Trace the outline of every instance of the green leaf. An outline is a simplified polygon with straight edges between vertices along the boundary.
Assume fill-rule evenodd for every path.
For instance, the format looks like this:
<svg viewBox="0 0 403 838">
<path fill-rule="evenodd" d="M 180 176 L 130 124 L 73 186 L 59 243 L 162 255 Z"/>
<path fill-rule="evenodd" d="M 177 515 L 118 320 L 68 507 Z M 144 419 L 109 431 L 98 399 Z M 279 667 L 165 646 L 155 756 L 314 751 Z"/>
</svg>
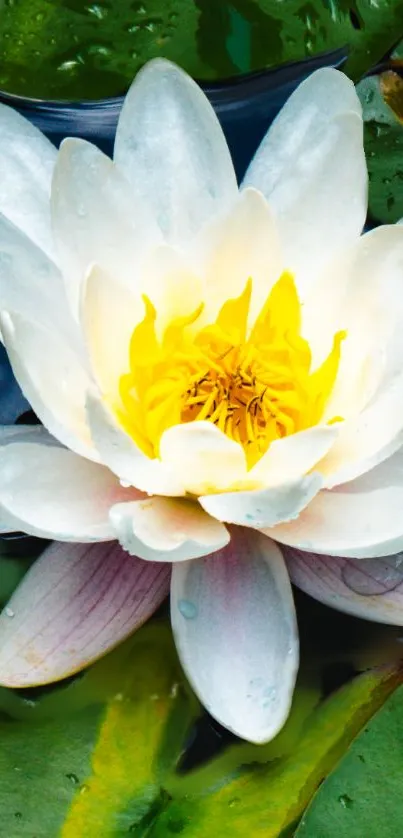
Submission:
<svg viewBox="0 0 403 838">
<path fill-rule="evenodd" d="M 81 701 L 86 707 L 69 716 L 66 702 L 53 720 L 29 724 L 5 719 L 1 720 L 0 783 L 0 818 L 4 834 L 13 838 L 53 838 L 57 835 L 75 838 L 121 838 L 153 818 L 164 796 L 161 787 L 164 772 L 178 761 L 185 734 L 198 706 L 185 688 L 168 626 L 156 623 L 148 626 L 133 639 L 93 668 L 76 686 L 76 694 L 81 691 Z M 65 690 L 71 696 L 74 685 Z M 38 806 L 38 801 L 44 799 L 46 804 Z"/>
<path fill-rule="evenodd" d="M 214 838 L 275 838 L 291 829 L 317 788 L 360 729 L 402 680 L 396 654 L 396 630 L 377 626 L 378 648 L 372 651 L 374 632 L 370 624 L 331 611 L 297 593 L 303 660 L 290 717 L 280 734 L 267 745 L 232 744 L 214 759 L 185 775 L 180 767 L 190 726 L 201 709 L 186 685 L 174 649 L 169 624 L 157 618 L 73 682 L 39 690 L 4 690 L 0 695 L 0 811 L 1 829 L 8 838 L 124 838 L 169 838 L 180 833 L 185 838 L 211 838 L 214 824 Z M 359 675 L 324 701 L 322 681 L 329 690 L 329 673 L 342 662 L 356 668 L 387 659 L 394 663 Z"/>
<path fill-rule="evenodd" d="M 6 603 L 17 586 L 22 579 L 33 560 L 0 554 L 0 606 Z"/>
<path fill-rule="evenodd" d="M 6 4 L 0 4 L 0 89 L 26 96 L 68 99 L 102 98 L 123 93 L 140 67 L 148 60 L 161 56 L 175 61 L 195 77 L 205 81 L 221 79 L 304 59 L 339 48 L 345 48 L 348 55 L 347 72 L 357 80 L 391 49 L 403 31 L 403 5 L 400 0 L 268 0 L 228 0 L 218 3 L 214 0 L 175 0 L 134 2 L 130 0 L 86 2 L 81 0 L 9 0 Z"/>
<path fill-rule="evenodd" d="M 403 81 L 393 73 L 388 73 L 378 77 L 372 77 L 364 80 L 357 88 L 363 107 L 364 121 L 364 140 L 369 176 L 369 214 L 374 221 L 385 223 L 396 223 L 403 215 L 403 125 L 398 116 L 399 108 L 403 108 Z"/>
<path fill-rule="evenodd" d="M 303 819 L 297 832 L 298 838 L 318 838 L 326 834 L 326 838 L 362 838 L 369 835 L 378 838 L 401 838 L 403 831 L 403 783 L 402 764 L 403 742 L 403 687 L 400 687 L 389 699 L 384 706 L 369 723 L 353 743 L 345 757 L 321 787 Z"/>
<path fill-rule="evenodd" d="M 196 47 L 199 12 L 196 4 L 187 0 L 147 0 L 143 3 L 124 0 L 114 3 L 103 0 L 88 3 L 83 0 L 11 0 L 3 7 L 0 1 L 0 89 L 16 94 L 40 98 L 87 99 L 119 95 L 125 92 L 139 68 L 150 59 L 162 56 L 174 60 L 196 77 L 203 77 L 205 69 Z"/>
<path fill-rule="evenodd" d="M 291 754 L 283 759 L 276 760 L 264 766 L 255 766 L 220 784 L 218 788 L 207 796 L 189 796 L 172 801 L 163 811 L 150 831 L 149 838 L 166 838 L 172 834 L 180 833 L 183 838 L 209 838 L 214 824 L 214 838 L 243 838 L 250 835 L 254 838 L 275 838 L 297 821 L 322 779 L 330 771 L 356 734 L 402 679 L 397 668 L 390 667 L 361 675 L 336 693 L 315 710 L 305 725 L 305 730 Z M 185 781 L 181 791 L 185 796 L 187 789 Z"/>
<path fill-rule="evenodd" d="M 403 33 L 403 6 L 400 0 L 323 0 L 289 0 L 280 3 L 276 0 L 232 0 L 230 7 L 236 10 L 241 19 L 249 24 L 249 48 L 252 69 L 259 69 L 288 61 L 295 61 L 327 51 L 347 46 L 349 56 L 345 69 L 349 76 L 356 81 L 370 68 L 378 62 L 396 42 L 399 33 Z M 201 10 L 205 3 L 209 4 L 213 0 L 201 0 Z"/>
</svg>

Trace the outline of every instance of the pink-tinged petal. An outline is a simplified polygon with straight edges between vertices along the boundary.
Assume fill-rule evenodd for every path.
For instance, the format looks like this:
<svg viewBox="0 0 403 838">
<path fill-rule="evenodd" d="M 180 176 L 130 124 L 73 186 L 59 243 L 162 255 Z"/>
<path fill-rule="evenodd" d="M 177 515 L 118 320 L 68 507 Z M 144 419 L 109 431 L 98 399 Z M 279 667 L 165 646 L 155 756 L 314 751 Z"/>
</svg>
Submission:
<svg viewBox="0 0 403 838">
<path fill-rule="evenodd" d="M 99 453 L 102 462 L 106 465 L 118 476 L 121 481 L 149 494 L 173 496 L 182 496 L 186 493 L 184 486 L 180 483 L 173 470 L 164 465 L 159 459 L 151 459 L 142 452 L 128 434 L 120 427 L 107 406 L 100 397 L 96 397 L 89 395 L 87 401 L 87 415 L 93 441 Z"/>
<path fill-rule="evenodd" d="M 199 502 L 208 513 L 220 521 L 259 529 L 267 527 L 272 527 L 281 522 L 295 519 L 320 490 L 323 484 L 321 476 L 315 472 L 301 478 L 262 490 L 242 491 L 206 495 L 199 498 Z"/>
<path fill-rule="evenodd" d="M 109 510 L 114 504 L 139 495 L 133 490 L 123 489 L 116 478 L 108 469 L 78 456 L 67 449 L 44 443 L 11 442 L 0 449 L 0 518 L 6 522 L 10 521 L 10 529 L 21 530 L 33 535 L 64 541 L 80 541 L 84 542 L 112 540 L 116 537 L 109 519 Z"/>
<path fill-rule="evenodd" d="M 38 417 L 53 435 L 75 452 L 90 459 L 97 460 L 98 455 L 93 445 L 87 425 L 85 411 L 85 400 L 90 380 L 79 356 L 62 336 L 15 314 L 4 313 L 0 318 L 1 329 L 7 351 L 14 374 L 24 394 Z"/>
<path fill-rule="evenodd" d="M 114 160 L 130 182 L 134 196 L 146 208 L 151 209 L 167 240 L 171 243 L 187 244 L 190 238 L 218 211 L 227 207 L 237 194 L 237 185 L 231 158 L 220 124 L 208 100 L 194 81 L 178 67 L 165 60 L 158 59 L 148 63 L 137 75 L 126 97 L 117 128 Z"/>
<path fill-rule="evenodd" d="M 299 287 L 307 287 L 321 268 L 342 249 L 350 244 L 361 232 L 367 212 L 367 173 L 363 144 L 363 128 L 360 104 L 353 85 L 345 75 L 328 67 L 314 73 L 296 89 L 268 131 L 246 174 L 245 184 L 261 190 L 271 206 L 279 225 L 287 266 L 295 272 Z"/>
<path fill-rule="evenodd" d="M 263 530 L 267 535 L 283 544 L 313 553 L 354 558 L 374 558 L 391 555 L 403 549 L 403 451 L 401 450 L 366 474 L 353 481 L 337 487 L 331 491 L 322 490 L 296 520 Z"/>
<path fill-rule="evenodd" d="M 164 498 L 160 497 L 152 497 L 136 501 L 118 504 L 111 509 L 110 519 L 115 530 L 115 534 L 124 549 L 132 555 L 136 555 L 143 559 L 153 561 L 177 562 L 200 557 L 220 549 L 229 542 L 229 533 L 223 525 L 207 515 L 195 501 Z"/>
<path fill-rule="evenodd" d="M 245 453 L 241 445 L 228 437 L 212 423 L 208 421 L 197 421 L 173 426 L 163 433 L 160 442 L 160 458 L 163 464 L 173 471 L 178 479 L 190 494 L 201 495 L 210 491 L 215 492 L 228 489 L 247 478 Z"/>
<path fill-rule="evenodd" d="M 173 565 L 171 596 L 171 619 L 179 655 L 189 681 L 205 707 L 219 722 L 239 736 L 252 742 L 259 743 L 271 740 L 282 727 L 289 713 L 298 665 L 298 637 L 292 593 L 285 564 L 280 552 L 272 541 L 250 530 L 233 531 L 230 544 L 218 553 L 196 561 Z"/>
<path fill-rule="evenodd" d="M 298 587 L 319 601 L 340 611 L 377 622 L 403 626 L 403 553 L 376 559 L 357 560 L 338 557 L 324 556 L 305 552 L 292 548 L 284 547 L 283 551 L 291 579 Z"/>
<path fill-rule="evenodd" d="M 52 226 L 59 257 L 66 284 L 66 290 L 74 311 L 76 311 L 80 295 L 80 286 L 91 264 L 96 262 L 116 279 L 135 287 L 137 278 L 136 269 L 142 252 L 161 238 L 157 227 L 148 216 L 145 207 L 134 203 L 131 187 L 110 159 L 97 148 L 84 140 L 68 138 L 61 145 L 53 175 L 51 202 Z"/>
<path fill-rule="evenodd" d="M 323 426 L 311 428 L 274 441 L 270 445 L 269 449 L 249 472 L 249 477 L 261 481 L 266 485 L 280 484 L 299 478 L 313 468 L 333 446 L 340 430 L 335 426 Z"/>
<path fill-rule="evenodd" d="M 0 108 L 0 212 L 28 235 L 31 240 L 47 253 L 52 254 L 53 247 L 50 226 L 49 199 L 51 178 L 56 157 L 56 149 L 41 132 L 15 110 L 2 104 Z"/>
<path fill-rule="evenodd" d="M 104 654 L 141 626 L 159 606 L 169 591 L 170 567 L 156 563 L 150 564 L 129 556 L 116 543 L 91 545 L 66 545 L 54 544 L 47 549 L 30 569 L 0 616 L 0 684 L 10 687 L 24 687 L 43 684 L 61 679 L 82 669 Z"/>
</svg>

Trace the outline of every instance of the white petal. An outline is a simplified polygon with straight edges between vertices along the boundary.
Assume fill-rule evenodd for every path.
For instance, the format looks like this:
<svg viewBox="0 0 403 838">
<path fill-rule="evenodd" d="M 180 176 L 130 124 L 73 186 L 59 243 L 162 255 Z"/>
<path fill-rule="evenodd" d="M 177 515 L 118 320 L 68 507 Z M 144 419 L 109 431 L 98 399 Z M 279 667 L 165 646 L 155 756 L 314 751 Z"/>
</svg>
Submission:
<svg viewBox="0 0 403 838">
<path fill-rule="evenodd" d="M 156 219 L 168 241 L 184 243 L 215 213 L 229 204 L 236 197 L 237 187 L 232 162 L 225 139 L 212 107 L 196 83 L 178 67 L 163 60 L 153 60 L 139 72 L 125 99 L 117 130 L 115 148 L 115 160 L 131 183 L 135 197 L 152 210 Z"/>
<path fill-rule="evenodd" d="M 152 225 L 145 208 L 134 204 L 130 187 L 109 158 L 88 142 L 77 139 L 67 139 L 62 143 L 53 175 L 51 206 L 53 231 L 66 283 L 66 289 L 73 307 L 76 312 L 80 293 L 80 285 L 91 264 L 95 262 L 117 279 L 135 287 L 140 254 L 158 237 L 157 227 Z"/>
<path fill-rule="evenodd" d="M 312 500 L 322 487 L 323 483 L 321 476 L 317 473 L 313 473 L 266 489 L 247 491 L 224 492 L 220 494 L 211 494 L 200 497 L 199 502 L 208 513 L 221 521 L 256 528 L 272 527 L 281 522 L 295 519 L 300 513 Z"/>
<path fill-rule="evenodd" d="M 99 453 L 101 461 L 106 465 L 124 482 L 134 486 L 139 490 L 152 494 L 175 496 L 181 496 L 185 494 L 185 489 L 173 471 L 167 467 L 158 459 L 151 459 L 142 452 L 131 438 L 118 424 L 104 402 L 100 399 L 89 395 L 87 401 L 87 413 L 92 439 Z"/>
<path fill-rule="evenodd" d="M 186 488 L 189 493 L 197 495 L 224 490 L 229 488 L 240 481 L 246 479 L 246 459 L 242 446 L 230 439 L 212 423 L 207 421 L 196 421 L 174 426 L 165 431 L 160 440 L 160 457 L 162 462 L 175 473 L 176 477 Z"/>
<path fill-rule="evenodd" d="M 269 449 L 249 472 L 249 478 L 260 480 L 266 485 L 281 484 L 298 478 L 310 471 L 324 456 L 334 444 L 339 432 L 338 427 L 322 426 L 317 426 L 274 441 L 270 445 Z"/>
<path fill-rule="evenodd" d="M 171 619 L 180 659 L 192 686 L 206 708 L 221 724 L 239 736 L 258 744 L 272 739 L 282 727 L 289 713 L 298 664 L 298 637 L 291 589 L 283 559 L 277 547 L 269 540 L 251 531 L 244 530 L 234 533 L 229 546 L 216 554 L 197 561 L 174 565 L 171 590 Z"/>
<path fill-rule="evenodd" d="M 229 542 L 229 534 L 225 527 L 207 515 L 195 501 L 152 497 L 138 501 L 118 504 L 111 509 L 110 518 L 120 542 L 125 550 L 145 560 L 174 562 L 197 558 L 217 551 Z"/>
<path fill-rule="evenodd" d="M 399 375 L 384 392 L 375 396 L 371 404 L 357 416 L 342 424 L 339 431 L 339 436 L 334 446 L 318 466 L 318 470 L 324 475 L 324 486 L 329 489 L 354 479 L 373 468 L 396 452 L 403 445 L 403 375 Z"/>
<path fill-rule="evenodd" d="M 342 352 L 338 379 L 327 411 L 348 409 L 350 400 L 357 402 L 356 390 L 359 390 L 359 404 L 364 405 L 378 384 L 382 371 L 390 377 L 401 371 L 403 356 L 403 343 L 400 325 L 402 316 L 401 281 L 403 266 L 403 228 L 396 224 L 377 228 L 364 235 L 336 261 L 328 264 L 304 301 L 303 310 L 303 332 L 310 344 L 313 354 L 313 367 L 318 366 L 331 350 L 334 333 L 341 329 L 347 330 L 347 337 L 342 343 Z"/>
<path fill-rule="evenodd" d="M 144 303 L 128 287 L 119 282 L 115 282 L 105 271 L 95 264 L 90 270 L 82 286 L 82 295 L 80 307 L 80 318 L 92 370 L 102 392 L 108 395 L 114 402 L 120 401 L 119 390 L 120 377 L 129 370 L 129 345 L 131 336 L 136 325 L 144 315 Z"/>
<path fill-rule="evenodd" d="M 337 380 L 325 412 L 324 420 L 338 414 L 347 420 L 340 426 L 339 439 L 323 463 L 323 472 L 329 476 L 329 487 L 354 478 L 375 465 L 399 447 L 403 421 L 403 380 L 401 372 L 403 361 L 401 276 L 403 271 L 403 228 L 396 226 L 377 228 L 360 238 L 355 246 L 322 277 L 304 304 L 304 331 L 313 350 L 316 363 L 320 362 L 330 349 L 334 332 L 341 328 L 347 330 L 347 337 L 342 344 L 341 359 Z"/>
<path fill-rule="evenodd" d="M 49 198 L 52 173 L 57 151 L 42 133 L 16 111 L 11 108 L 0 104 L 0 168 L 1 172 L 0 187 L 0 211 L 29 236 L 29 238 L 51 256 L 53 249 L 50 227 Z"/>
<path fill-rule="evenodd" d="M 365 220 L 367 205 L 367 175 L 363 145 L 361 108 L 352 83 L 341 72 L 327 68 L 313 73 L 292 95 L 269 130 L 246 174 L 245 185 L 254 186 L 265 194 L 279 222 L 287 266 L 296 272 L 299 284 L 304 287 L 313 280 L 320 267 L 342 248 L 348 245 L 361 231 Z"/>
<path fill-rule="evenodd" d="M 9 425 L 5 426 L 0 426 L 0 447 L 16 442 L 38 442 L 55 446 L 60 447 L 58 442 L 53 438 L 43 426 L 39 425 Z"/>
<path fill-rule="evenodd" d="M 167 325 L 174 319 L 188 316 L 194 313 L 204 299 L 202 283 L 198 275 L 193 270 L 180 251 L 168 245 L 161 245 L 149 253 L 143 265 L 142 290 L 151 300 L 156 310 L 156 329 L 158 336 L 162 335 Z M 200 328 L 201 318 L 199 317 L 195 325 L 196 330 Z M 201 265 L 196 264 L 197 271 Z"/>
<path fill-rule="evenodd" d="M 103 655 L 139 627 L 161 604 L 169 590 L 169 567 L 162 565 L 146 563 L 126 555 L 116 542 L 111 544 L 77 545 L 54 544 L 47 549 L 30 569 L 0 617 L 0 682 L 9 687 L 24 687 L 49 683 L 73 674 Z"/>
<path fill-rule="evenodd" d="M 251 188 L 242 190 L 228 213 L 212 221 L 195 243 L 194 250 L 195 259 L 204 265 L 206 316 L 212 320 L 217 314 L 219 309 L 227 299 L 235 298 L 242 293 L 249 278 L 252 278 L 252 293 L 249 317 L 249 322 L 253 323 L 272 287 L 279 277 L 284 267 L 277 228 L 267 202 L 261 193 Z"/>
<path fill-rule="evenodd" d="M 69 315 L 63 280 L 59 270 L 43 251 L 38 247 L 19 229 L 3 216 L 0 215 L 0 310 L 12 310 L 35 322 L 39 322 L 68 334 L 72 336 L 72 325 L 69 321 Z"/>
<path fill-rule="evenodd" d="M 358 560 L 312 554 L 284 547 L 286 562 L 292 581 L 304 591 L 321 602 L 343 612 L 376 622 L 403 626 L 403 573 L 401 553 L 383 558 L 375 559 Z"/>
<path fill-rule="evenodd" d="M 357 558 L 370 558 L 390 555 L 403 549 L 403 451 L 401 450 L 390 458 L 366 474 L 349 483 L 342 485 L 330 491 L 322 490 L 296 520 L 265 530 L 266 534 L 281 543 L 314 553 Z"/>
<path fill-rule="evenodd" d="M 4 314 L 1 318 L 1 329 L 14 374 L 24 394 L 39 418 L 52 434 L 71 449 L 91 459 L 99 459 L 92 443 L 86 422 L 85 409 L 86 392 L 89 386 L 89 378 L 74 350 L 56 333 L 15 315 Z"/>
<path fill-rule="evenodd" d="M 111 472 L 102 466 L 90 462 L 66 449 L 50 445 L 26 441 L 11 443 L 0 449 L 0 519 L 10 522 L 10 528 L 41 537 L 52 538 L 62 541 L 77 541 L 88 542 L 102 540 L 112 540 L 116 537 L 108 517 L 110 508 L 115 503 L 133 497 L 134 490 L 124 490 Z"/>
</svg>

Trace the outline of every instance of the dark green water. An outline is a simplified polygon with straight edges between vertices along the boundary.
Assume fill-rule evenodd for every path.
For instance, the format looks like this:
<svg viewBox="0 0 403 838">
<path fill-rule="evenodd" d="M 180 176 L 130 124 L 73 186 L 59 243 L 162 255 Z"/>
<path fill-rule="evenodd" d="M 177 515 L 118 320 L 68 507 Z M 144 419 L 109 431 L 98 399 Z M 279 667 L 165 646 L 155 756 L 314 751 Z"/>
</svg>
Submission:
<svg viewBox="0 0 403 838">
<path fill-rule="evenodd" d="M 177 62 L 199 80 L 212 80 L 233 77 L 251 70 L 257 70 L 291 60 L 297 60 L 343 44 L 357 23 L 346 0 L 201 0 L 73 0 L 0 0 L 0 89 L 17 94 L 40 98 L 87 99 L 118 95 L 125 91 L 138 69 L 150 58 L 164 56 Z"/>
</svg>

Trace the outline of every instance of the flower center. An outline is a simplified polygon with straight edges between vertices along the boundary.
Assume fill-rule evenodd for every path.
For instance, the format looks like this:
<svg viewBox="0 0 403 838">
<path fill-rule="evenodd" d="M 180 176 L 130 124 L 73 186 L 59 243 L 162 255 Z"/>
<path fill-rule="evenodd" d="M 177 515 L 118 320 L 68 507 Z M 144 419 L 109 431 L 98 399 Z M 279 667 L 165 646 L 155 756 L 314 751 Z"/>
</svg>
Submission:
<svg viewBox="0 0 403 838">
<path fill-rule="evenodd" d="M 145 318 L 134 330 L 130 346 L 130 371 L 119 379 L 122 408 L 118 411 L 120 420 L 139 446 L 150 456 L 158 456 L 160 439 L 164 431 L 175 424 L 206 420 L 212 422 L 229 437 L 244 446 L 249 468 L 255 464 L 273 441 L 317 424 L 334 385 L 340 361 L 340 346 L 346 332 L 338 332 L 334 337 L 332 350 L 319 368 L 311 373 L 311 354 L 309 344 L 301 335 L 301 309 L 293 277 L 284 272 L 272 289 L 252 328 L 248 332 L 248 322 L 252 285 L 250 279 L 240 297 L 229 300 L 223 305 L 214 323 L 196 328 L 203 309 L 203 303 L 190 316 L 172 321 L 159 341 L 156 332 L 156 310 L 145 296 Z"/>
</svg>

